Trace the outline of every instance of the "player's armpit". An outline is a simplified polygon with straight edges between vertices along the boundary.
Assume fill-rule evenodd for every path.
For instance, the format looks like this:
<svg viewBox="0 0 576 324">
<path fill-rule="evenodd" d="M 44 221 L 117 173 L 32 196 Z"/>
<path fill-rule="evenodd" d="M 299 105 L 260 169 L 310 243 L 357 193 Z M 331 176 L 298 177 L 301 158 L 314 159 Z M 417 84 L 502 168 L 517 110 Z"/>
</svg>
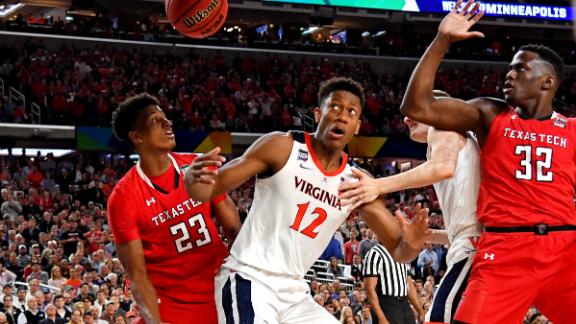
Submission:
<svg viewBox="0 0 576 324">
<path fill-rule="evenodd" d="M 140 313 L 147 323 L 161 323 L 157 294 L 150 280 L 147 273 L 143 249 L 141 240 L 137 239 L 126 243 L 116 245 L 118 256 L 129 277 L 134 298 L 139 307 Z"/>
<path fill-rule="evenodd" d="M 224 233 L 228 239 L 228 246 L 230 247 L 235 239 L 242 225 L 240 221 L 239 215 L 236 206 L 230 197 L 226 195 L 225 199 L 221 201 L 214 205 L 216 217 L 219 223 L 222 227 Z"/>
<path fill-rule="evenodd" d="M 292 139 L 287 133 L 274 132 L 263 136 L 256 141 L 250 147 L 242 156 L 233 160 L 222 167 L 214 177 L 214 184 L 208 184 L 196 181 L 189 175 L 194 169 L 194 164 L 186 174 L 185 178 L 186 188 L 188 193 L 192 199 L 199 201 L 207 201 L 221 194 L 229 192 L 239 186 L 252 177 L 257 176 L 267 176 L 273 174 L 283 167 L 291 151 Z"/>
</svg>

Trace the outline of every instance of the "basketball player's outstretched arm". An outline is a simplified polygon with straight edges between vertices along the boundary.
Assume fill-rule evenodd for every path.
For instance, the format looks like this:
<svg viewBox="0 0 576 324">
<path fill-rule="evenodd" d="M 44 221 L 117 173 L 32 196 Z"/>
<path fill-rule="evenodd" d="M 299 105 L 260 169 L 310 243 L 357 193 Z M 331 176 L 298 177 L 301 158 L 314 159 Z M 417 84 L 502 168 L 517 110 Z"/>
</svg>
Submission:
<svg viewBox="0 0 576 324">
<path fill-rule="evenodd" d="M 249 147 L 242 156 L 231 161 L 218 170 L 213 167 L 220 167 L 225 160 L 225 158 L 219 155 L 220 148 L 216 148 L 202 156 L 195 159 L 192 165 L 185 173 L 185 181 L 186 189 L 191 198 L 195 200 L 205 202 L 221 194 L 229 192 L 242 184 L 252 177 L 259 175 L 265 176 L 274 174 L 283 166 L 291 151 L 292 143 L 292 139 L 289 134 L 274 132 L 261 137 Z"/>
<path fill-rule="evenodd" d="M 364 172 L 357 169 L 353 169 L 354 174 L 359 180 L 355 182 L 345 182 L 339 187 L 342 205 L 351 205 L 350 209 L 354 209 L 366 203 L 371 202 L 381 195 L 402 190 L 422 187 L 427 186 L 452 177 L 456 169 L 459 153 L 466 143 L 466 138 L 456 132 L 442 131 L 430 128 L 427 137 L 428 146 L 431 153 L 430 159 L 424 163 L 408 171 L 389 177 L 375 179 Z"/>
<path fill-rule="evenodd" d="M 462 133 L 469 130 L 475 131 L 478 136 L 482 139 L 492 120 L 497 113 L 490 100 L 476 100 L 469 102 L 453 98 L 439 97 L 433 97 L 433 88 L 437 71 L 444 56 L 453 42 L 484 36 L 481 32 L 470 32 L 469 29 L 482 17 L 483 12 L 479 10 L 479 3 L 474 4 L 472 0 L 468 1 L 463 9 L 458 12 L 463 0 L 459 0 L 453 11 L 444 18 L 439 27 L 437 35 L 417 65 L 410 80 L 400 109 L 401 113 L 415 120 L 435 127 L 439 129 L 456 131 Z"/>
<path fill-rule="evenodd" d="M 397 262 L 408 263 L 416 258 L 424 246 L 425 238 L 429 233 L 428 224 L 428 209 L 422 209 L 420 204 L 418 204 L 415 219 L 411 222 L 406 221 L 400 211 L 397 210 L 394 217 L 386 207 L 382 199 L 377 199 L 372 202 L 361 206 L 359 210 L 363 218 L 379 239 Z"/>
</svg>

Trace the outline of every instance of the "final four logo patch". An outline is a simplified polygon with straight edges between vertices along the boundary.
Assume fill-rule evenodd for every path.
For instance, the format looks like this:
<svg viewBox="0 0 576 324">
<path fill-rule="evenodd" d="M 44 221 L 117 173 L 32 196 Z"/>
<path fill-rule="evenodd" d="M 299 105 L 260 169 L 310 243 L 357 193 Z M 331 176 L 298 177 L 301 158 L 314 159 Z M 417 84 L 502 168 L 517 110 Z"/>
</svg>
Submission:
<svg viewBox="0 0 576 324">
<path fill-rule="evenodd" d="M 298 160 L 306 162 L 308 159 L 308 151 L 300 149 L 299 148 L 298 155 L 297 161 Z"/>
<path fill-rule="evenodd" d="M 554 126 L 561 128 L 565 128 L 567 124 L 567 120 L 566 119 L 562 117 L 557 117 L 554 122 Z"/>
</svg>

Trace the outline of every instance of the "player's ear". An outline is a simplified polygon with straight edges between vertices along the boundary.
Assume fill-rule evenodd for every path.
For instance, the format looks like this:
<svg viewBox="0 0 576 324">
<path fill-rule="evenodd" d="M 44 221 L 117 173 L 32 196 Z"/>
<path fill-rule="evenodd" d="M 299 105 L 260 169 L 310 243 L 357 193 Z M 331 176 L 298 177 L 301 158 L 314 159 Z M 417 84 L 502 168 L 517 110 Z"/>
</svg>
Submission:
<svg viewBox="0 0 576 324">
<path fill-rule="evenodd" d="M 354 133 L 354 135 L 358 135 L 359 133 L 359 132 L 361 125 L 362 121 L 360 120 L 358 123 L 358 124 Z"/>
<path fill-rule="evenodd" d="M 142 141 L 142 137 L 136 132 L 138 131 L 130 131 L 128 134 L 128 136 L 131 142 L 134 143 L 141 143 Z"/>
<path fill-rule="evenodd" d="M 557 81 L 554 77 L 550 76 L 546 76 L 544 81 L 542 85 L 542 89 L 545 90 L 549 90 L 555 88 Z"/>
<path fill-rule="evenodd" d="M 322 108 L 318 107 L 317 106 L 314 110 L 314 117 L 315 121 L 317 124 L 319 123 L 321 118 Z"/>
</svg>

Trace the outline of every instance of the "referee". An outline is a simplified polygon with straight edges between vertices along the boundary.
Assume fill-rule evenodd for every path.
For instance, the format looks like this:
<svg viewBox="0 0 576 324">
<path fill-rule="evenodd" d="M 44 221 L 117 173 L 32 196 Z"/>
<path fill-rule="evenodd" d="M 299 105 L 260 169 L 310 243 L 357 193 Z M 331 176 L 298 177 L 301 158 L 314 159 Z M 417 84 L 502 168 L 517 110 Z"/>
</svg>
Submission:
<svg viewBox="0 0 576 324">
<path fill-rule="evenodd" d="M 415 287 L 411 279 L 408 275 L 410 268 L 409 264 L 395 262 L 392 257 L 383 245 L 380 242 L 368 252 L 364 260 L 363 275 L 365 287 L 368 299 L 372 309 L 372 324 L 415 324 L 416 322 L 408 300 L 418 312 L 420 319 L 423 319 L 425 313 L 420 304 Z"/>
</svg>

